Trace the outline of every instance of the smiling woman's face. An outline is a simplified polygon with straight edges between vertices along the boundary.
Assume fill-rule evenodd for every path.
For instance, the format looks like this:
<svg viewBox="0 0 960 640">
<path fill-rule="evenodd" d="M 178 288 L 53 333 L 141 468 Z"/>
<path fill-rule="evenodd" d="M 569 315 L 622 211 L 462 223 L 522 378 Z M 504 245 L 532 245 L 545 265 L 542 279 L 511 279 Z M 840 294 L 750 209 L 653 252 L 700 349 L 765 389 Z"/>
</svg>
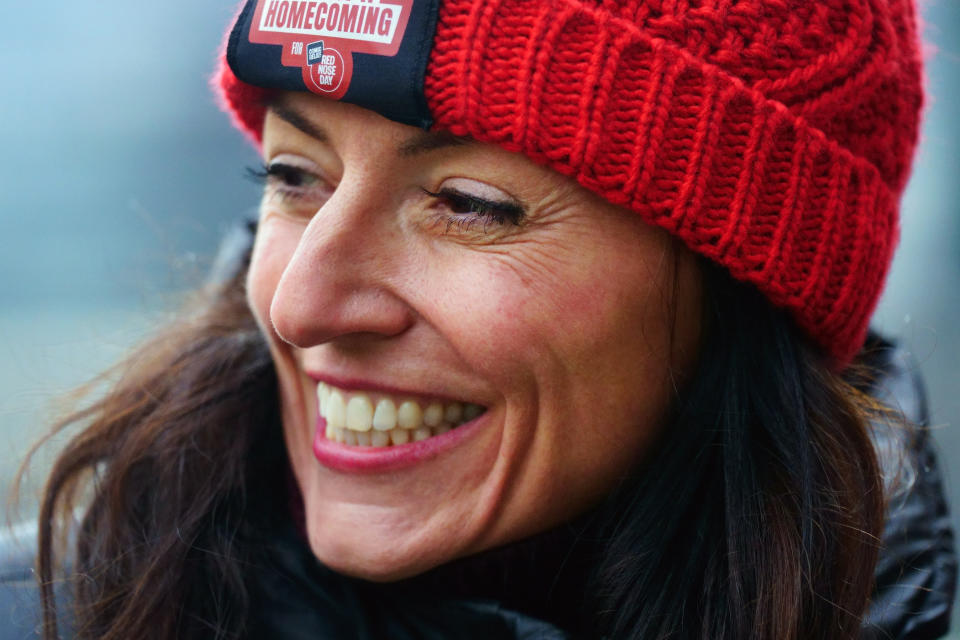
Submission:
<svg viewBox="0 0 960 640">
<path fill-rule="evenodd" d="M 248 283 L 249 304 L 268 339 L 280 381 L 284 438 L 304 501 L 309 542 L 318 559 L 335 570 L 375 580 L 391 580 L 415 574 L 455 558 L 522 538 L 574 517 L 595 503 L 640 459 L 656 434 L 671 400 L 676 379 L 693 365 L 699 334 L 699 283 L 693 254 L 675 247 L 667 234 L 523 156 L 394 123 L 364 109 L 303 94 L 289 94 L 269 109 L 263 133 L 267 183 Z"/>
</svg>

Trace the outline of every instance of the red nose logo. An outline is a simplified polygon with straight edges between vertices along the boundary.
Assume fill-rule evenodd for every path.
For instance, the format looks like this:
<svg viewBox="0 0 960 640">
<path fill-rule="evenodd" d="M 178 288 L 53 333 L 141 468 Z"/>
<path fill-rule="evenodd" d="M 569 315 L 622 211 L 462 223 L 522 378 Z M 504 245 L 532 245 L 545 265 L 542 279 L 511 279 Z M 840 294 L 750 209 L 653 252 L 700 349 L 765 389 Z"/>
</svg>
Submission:
<svg viewBox="0 0 960 640">
<path fill-rule="evenodd" d="M 344 61 L 339 51 L 328 47 L 324 49 L 321 44 L 321 53 L 309 50 L 315 56 L 312 60 L 308 55 L 309 69 L 309 78 L 316 90 L 327 93 L 337 93 L 343 81 L 345 73 Z"/>
</svg>

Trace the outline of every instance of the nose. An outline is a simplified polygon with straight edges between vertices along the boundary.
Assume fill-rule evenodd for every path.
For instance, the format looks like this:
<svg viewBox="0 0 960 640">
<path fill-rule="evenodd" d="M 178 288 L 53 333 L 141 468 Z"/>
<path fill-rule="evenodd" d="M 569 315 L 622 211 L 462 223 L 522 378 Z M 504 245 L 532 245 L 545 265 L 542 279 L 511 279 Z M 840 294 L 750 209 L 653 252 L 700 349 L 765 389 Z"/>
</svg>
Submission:
<svg viewBox="0 0 960 640">
<path fill-rule="evenodd" d="M 391 198 L 371 185 L 371 181 L 359 179 L 348 183 L 345 178 L 306 227 L 278 282 L 270 307 L 270 319 L 279 337 L 293 346 L 303 348 L 339 340 L 363 338 L 372 339 L 396 336 L 407 330 L 413 322 L 414 313 L 395 288 L 400 278 L 404 253 L 395 229 Z"/>
</svg>

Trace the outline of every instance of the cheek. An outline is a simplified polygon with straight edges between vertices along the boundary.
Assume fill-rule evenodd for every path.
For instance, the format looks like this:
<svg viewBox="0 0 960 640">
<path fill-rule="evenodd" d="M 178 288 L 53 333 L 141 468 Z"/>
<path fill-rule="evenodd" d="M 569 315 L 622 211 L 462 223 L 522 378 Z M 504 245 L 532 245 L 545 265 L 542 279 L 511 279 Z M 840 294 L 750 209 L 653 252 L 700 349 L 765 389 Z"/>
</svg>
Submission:
<svg viewBox="0 0 960 640">
<path fill-rule="evenodd" d="M 539 269 L 535 272 L 511 259 L 488 257 L 445 271 L 442 277 L 450 279 L 450 285 L 442 288 L 449 293 L 437 302 L 450 310 L 445 316 L 445 332 L 459 342 L 459 347 L 468 351 L 474 364 L 491 373 L 516 375 L 522 373 L 549 375 L 542 367 L 558 366 L 568 371 L 596 355 L 596 348 L 617 344 L 630 318 L 634 326 L 643 321 L 637 299 L 628 300 L 616 289 L 599 284 L 592 266 L 573 263 L 555 265 L 553 269 Z"/>
<path fill-rule="evenodd" d="M 473 366 L 484 373 L 513 404 L 514 417 L 534 418 L 538 426 L 519 438 L 539 438 L 538 432 L 570 454 L 556 466 L 583 470 L 616 468 L 628 463 L 656 431 L 670 398 L 670 311 L 667 293 L 672 290 L 672 273 L 663 267 L 665 247 L 661 241 L 647 241 L 648 248 L 638 241 L 622 250 L 571 253 L 557 250 L 547 259 L 512 254 L 508 256 L 481 255 L 468 263 L 442 270 L 450 284 L 439 304 L 449 310 L 444 329 Z"/>
<path fill-rule="evenodd" d="M 543 327 L 533 319 L 541 315 L 544 300 L 530 295 L 530 291 L 513 274 L 485 256 L 452 264 L 447 263 L 433 270 L 432 285 L 419 288 L 426 293 L 434 293 L 419 306 L 433 326 L 479 376 L 496 386 L 498 392 L 503 392 L 503 380 L 509 380 L 518 385 L 526 381 L 530 366 L 542 349 Z"/>
<path fill-rule="evenodd" d="M 501 254 L 464 252 L 444 261 L 431 257 L 419 263 L 434 265 L 418 272 L 419 292 L 432 294 L 416 303 L 432 325 L 449 340 L 469 365 L 508 396 L 529 392 L 531 386 L 543 387 L 536 394 L 569 392 L 581 376 L 589 378 L 601 365 L 623 373 L 623 359 L 617 357 L 623 349 L 624 336 L 646 321 L 650 308 L 638 302 L 648 293 L 646 279 L 631 276 L 625 285 L 622 264 L 597 255 L 570 252 L 560 246 L 551 251 L 531 251 L 524 247 Z M 633 289 L 628 297 L 626 288 Z"/>
</svg>

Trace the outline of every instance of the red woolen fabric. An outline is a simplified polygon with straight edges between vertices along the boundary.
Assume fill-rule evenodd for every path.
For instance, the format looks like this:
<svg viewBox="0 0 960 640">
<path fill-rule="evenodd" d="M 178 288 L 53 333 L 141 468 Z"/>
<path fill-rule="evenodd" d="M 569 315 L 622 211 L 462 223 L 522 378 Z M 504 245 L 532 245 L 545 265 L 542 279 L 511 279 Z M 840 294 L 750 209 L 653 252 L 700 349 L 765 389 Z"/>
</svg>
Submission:
<svg viewBox="0 0 960 640">
<path fill-rule="evenodd" d="M 577 180 L 583 186 L 678 236 L 688 247 L 726 267 L 734 277 L 754 284 L 776 305 L 788 308 L 798 325 L 833 357 L 836 367 L 843 367 L 861 347 L 898 238 L 898 200 L 909 173 L 923 97 L 915 12 L 912 0 L 442 0 L 424 88 L 436 127 L 514 150 Z M 241 83 L 222 62 L 217 85 L 239 127 L 259 142 L 265 90 Z"/>
</svg>

